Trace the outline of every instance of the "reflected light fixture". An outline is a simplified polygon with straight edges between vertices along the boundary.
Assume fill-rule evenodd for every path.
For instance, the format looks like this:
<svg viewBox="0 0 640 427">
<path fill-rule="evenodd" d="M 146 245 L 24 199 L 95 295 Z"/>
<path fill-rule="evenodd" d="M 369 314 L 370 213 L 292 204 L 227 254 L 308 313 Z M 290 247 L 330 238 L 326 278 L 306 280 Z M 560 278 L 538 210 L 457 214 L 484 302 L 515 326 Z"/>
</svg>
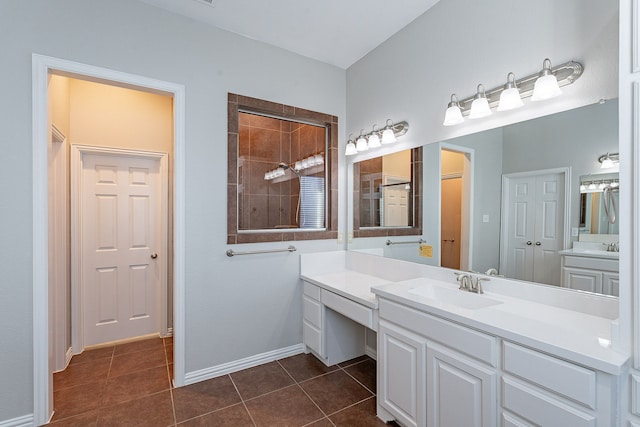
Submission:
<svg viewBox="0 0 640 427">
<path fill-rule="evenodd" d="M 464 120 L 456 93 L 451 95 L 451 100 L 448 105 L 448 107 L 445 114 L 445 118 L 443 124 L 445 126 L 450 126 L 459 124 L 463 122 Z"/>
<path fill-rule="evenodd" d="M 385 127 L 382 134 L 382 144 L 387 144 L 394 143 L 397 141 L 393 128 L 393 124 L 391 120 L 392 119 L 387 119 Z"/>
<path fill-rule="evenodd" d="M 364 129 L 363 130 L 362 128 L 361 133 L 356 142 L 356 148 L 357 152 L 360 152 L 367 151 L 369 148 L 367 141 L 363 133 Z"/>
<path fill-rule="evenodd" d="M 476 119 L 488 116 L 492 114 L 485 92 L 483 84 L 478 84 L 477 88 L 477 92 L 471 105 L 471 110 L 469 116 L 470 119 Z"/>
<path fill-rule="evenodd" d="M 509 72 L 507 78 L 507 82 L 504 87 L 504 89 L 501 93 L 498 107 L 496 111 L 506 111 L 515 109 L 523 106 L 524 104 L 522 100 L 518 89 L 515 80 L 515 76 L 513 72 Z"/>
<path fill-rule="evenodd" d="M 549 58 L 546 58 L 543 62 L 543 69 L 540 73 L 538 78 L 535 83 L 531 101 L 537 101 L 549 99 L 556 97 L 562 94 L 562 92 L 560 88 L 556 77 L 551 70 L 551 62 Z"/>
<path fill-rule="evenodd" d="M 606 153 L 598 158 L 598 162 L 602 163 L 601 164 L 601 168 L 604 169 L 612 168 L 616 166 L 619 162 L 619 153 Z"/>
<path fill-rule="evenodd" d="M 376 129 L 377 125 L 374 124 L 371 132 L 368 138 L 368 147 L 371 148 L 377 148 L 381 146 L 381 143 L 380 138 Z"/>
<path fill-rule="evenodd" d="M 350 135 L 346 145 L 345 155 L 347 155 L 348 156 L 357 154 L 357 151 L 356 146 L 352 138 L 350 137 L 353 135 Z"/>
</svg>

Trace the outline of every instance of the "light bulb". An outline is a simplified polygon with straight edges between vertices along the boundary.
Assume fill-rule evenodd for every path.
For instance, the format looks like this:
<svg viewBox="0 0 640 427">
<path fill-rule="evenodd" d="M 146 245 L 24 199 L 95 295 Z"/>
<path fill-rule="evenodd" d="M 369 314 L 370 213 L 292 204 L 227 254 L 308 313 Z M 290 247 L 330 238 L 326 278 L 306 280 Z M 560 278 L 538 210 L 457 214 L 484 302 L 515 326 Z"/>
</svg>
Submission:
<svg viewBox="0 0 640 427">
<path fill-rule="evenodd" d="M 461 109 L 456 95 L 452 93 L 451 100 L 448 105 L 448 107 L 445 114 L 445 118 L 443 124 L 445 126 L 451 126 L 459 124 L 465 121 L 464 120 Z"/>
<path fill-rule="evenodd" d="M 499 104 L 496 111 L 506 111 L 518 108 L 524 105 L 519 92 L 515 84 L 515 75 L 511 71 L 508 75 L 507 80 L 508 80 L 500 96 Z"/>
<path fill-rule="evenodd" d="M 379 137 L 375 131 L 374 129 L 374 132 L 369 136 L 368 141 L 368 147 L 371 148 L 376 148 L 381 146 L 381 142 Z"/>
<path fill-rule="evenodd" d="M 604 158 L 601 164 L 601 168 L 603 169 L 610 168 L 614 167 L 614 163 L 612 159 L 608 156 Z"/>
<path fill-rule="evenodd" d="M 589 184 L 588 189 L 589 190 L 596 190 L 597 188 L 595 183 L 593 182 Z"/>
<path fill-rule="evenodd" d="M 531 99 L 533 101 L 538 101 L 553 98 L 563 93 L 559 87 L 559 86 L 555 75 L 551 72 L 551 62 L 547 57 L 543 62 L 543 69 L 535 83 L 533 93 Z"/>
<path fill-rule="evenodd" d="M 363 135 L 360 135 L 356 142 L 356 149 L 358 152 L 367 151 L 369 147 L 365 138 Z"/>
<path fill-rule="evenodd" d="M 347 156 L 354 155 L 358 152 L 354 143 L 353 140 L 349 139 L 346 145 L 345 154 Z M 297 171 L 298 170 L 300 169 L 296 167 Z"/>
<path fill-rule="evenodd" d="M 488 116 L 492 114 L 484 90 L 484 86 L 480 83 L 477 88 L 477 92 L 472 103 L 469 118 L 474 119 L 480 118 Z"/>
<path fill-rule="evenodd" d="M 315 162 L 316 165 L 320 165 L 324 164 L 324 159 L 322 155 L 323 154 L 318 154 L 314 156 Z"/>
</svg>

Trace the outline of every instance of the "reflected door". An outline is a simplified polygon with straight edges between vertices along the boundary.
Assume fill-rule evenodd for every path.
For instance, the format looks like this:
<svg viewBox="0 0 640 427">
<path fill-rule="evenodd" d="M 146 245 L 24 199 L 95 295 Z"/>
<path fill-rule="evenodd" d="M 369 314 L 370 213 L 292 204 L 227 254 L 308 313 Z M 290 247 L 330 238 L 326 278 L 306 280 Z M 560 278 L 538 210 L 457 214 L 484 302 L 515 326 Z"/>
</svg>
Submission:
<svg viewBox="0 0 640 427">
<path fill-rule="evenodd" d="M 560 257 L 557 251 L 562 250 L 564 230 L 564 173 L 545 174 L 522 177 L 510 177 L 507 181 L 508 203 L 506 215 L 507 219 L 506 237 L 503 241 L 506 254 L 506 263 L 503 267 L 506 277 L 556 285 L 561 284 Z"/>
<path fill-rule="evenodd" d="M 462 187 L 463 181 L 461 177 L 441 179 L 441 266 L 447 268 L 460 269 L 461 230 L 462 206 Z"/>
<path fill-rule="evenodd" d="M 160 268 L 156 259 L 164 253 L 156 254 L 160 242 L 161 190 L 160 159 L 129 157 L 113 155 L 84 154 L 81 181 L 82 194 L 81 209 L 81 283 L 84 345 L 86 346 L 135 337 L 159 332 L 160 278 Z"/>
</svg>

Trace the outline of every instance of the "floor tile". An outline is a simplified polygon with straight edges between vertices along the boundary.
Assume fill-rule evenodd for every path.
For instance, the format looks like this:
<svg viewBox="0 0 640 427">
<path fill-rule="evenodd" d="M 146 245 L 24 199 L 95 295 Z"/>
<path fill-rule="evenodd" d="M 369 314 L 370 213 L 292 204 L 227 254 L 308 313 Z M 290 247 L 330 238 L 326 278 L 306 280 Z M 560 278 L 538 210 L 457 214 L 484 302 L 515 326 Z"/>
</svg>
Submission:
<svg viewBox="0 0 640 427">
<path fill-rule="evenodd" d="M 174 361 L 174 349 L 173 344 L 168 344 L 166 345 L 165 346 L 165 352 L 167 360 L 167 363 L 173 363 Z"/>
<path fill-rule="evenodd" d="M 164 348 L 123 354 L 113 357 L 110 371 L 109 372 L 109 379 L 147 369 L 160 366 L 166 366 L 166 358 Z"/>
<path fill-rule="evenodd" d="M 174 340 L 173 336 L 169 336 L 171 337 L 166 337 L 162 338 L 164 345 L 169 345 L 169 344 L 173 345 Z"/>
<path fill-rule="evenodd" d="M 223 409 L 195 418 L 186 421 L 177 425 L 181 427 L 209 427 L 213 426 L 220 427 L 254 427 L 254 424 L 243 404 L 240 403 L 227 408 Z"/>
<path fill-rule="evenodd" d="M 65 388 L 54 392 L 54 421 L 60 420 L 68 417 L 97 409 L 101 403 L 104 393 L 106 381 L 101 381 L 97 382 L 83 384 L 73 387 Z"/>
<path fill-rule="evenodd" d="M 299 427 L 320 419 L 325 416 L 302 390 L 298 385 L 294 385 L 244 402 L 257 427 L 266 426 L 294 426 Z"/>
<path fill-rule="evenodd" d="M 340 367 L 344 368 L 351 365 L 367 360 L 374 360 L 369 357 L 370 356 L 364 355 L 363 355 L 338 364 Z"/>
<path fill-rule="evenodd" d="M 153 394 L 170 388 L 166 366 L 161 366 L 109 379 L 106 385 L 103 403 L 106 406 L 138 398 L 147 395 Z"/>
<path fill-rule="evenodd" d="M 154 349 L 163 348 L 164 343 L 162 338 L 151 338 L 143 340 L 130 342 L 125 344 L 117 345 L 114 350 L 114 356 L 134 352 Z"/>
<path fill-rule="evenodd" d="M 180 422 L 230 406 L 242 402 L 229 376 L 225 375 L 217 378 L 215 378 L 172 390 L 177 421 Z"/>
<path fill-rule="evenodd" d="M 92 361 L 99 359 L 108 358 L 112 357 L 115 346 L 108 346 L 110 347 L 99 348 L 91 350 L 86 350 L 79 354 L 73 356 L 70 362 L 70 365 Z"/>
<path fill-rule="evenodd" d="M 360 401 L 372 396 L 372 393 L 359 384 L 343 371 L 336 371 L 307 381 L 300 384 L 318 406 L 328 415 L 343 409 Z"/>
<path fill-rule="evenodd" d="M 93 361 L 71 365 L 67 367 L 64 371 L 53 374 L 54 391 L 73 386 L 76 386 L 82 384 L 106 380 L 111 362 L 111 358 L 101 358 Z"/>
<path fill-rule="evenodd" d="M 93 427 L 97 426 L 98 409 L 90 412 L 85 412 L 81 414 L 50 423 L 49 425 L 53 427 Z"/>
<path fill-rule="evenodd" d="M 370 391 L 376 394 L 376 363 L 373 359 L 369 359 L 353 365 L 344 368 L 344 370 L 356 379 Z"/>
<path fill-rule="evenodd" d="M 334 424 L 338 427 L 390 427 L 386 424 L 381 420 L 376 417 L 376 401 L 375 397 L 371 397 L 371 398 L 334 414 L 329 417 Z"/>
<path fill-rule="evenodd" d="M 310 424 L 305 425 L 305 427 L 335 427 L 333 423 L 327 418 L 323 418 L 323 419 L 317 421 Z"/>
<path fill-rule="evenodd" d="M 98 418 L 98 426 L 103 427 L 126 427 L 130 426 L 134 427 L 154 427 L 174 425 L 175 423 L 171 401 L 171 395 L 169 391 L 159 393 L 132 400 L 105 408 L 101 409 Z"/>
<path fill-rule="evenodd" d="M 242 399 L 246 400 L 273 391 L 292 385 L 294 382 L 287 372 L 276 362 L 272 362 L 236 372 L 231 374 L 231 377 L 237 387 Z"/>
<path fill-rule="evenodd" d="M 281 365 L 296 381 L 300 382 L 338 369 L 338 366 L 328 367 L 325 365 L 314 356 L 310 354 L 301 354 L 293 356 L 278 361 Z"/>
</svg>

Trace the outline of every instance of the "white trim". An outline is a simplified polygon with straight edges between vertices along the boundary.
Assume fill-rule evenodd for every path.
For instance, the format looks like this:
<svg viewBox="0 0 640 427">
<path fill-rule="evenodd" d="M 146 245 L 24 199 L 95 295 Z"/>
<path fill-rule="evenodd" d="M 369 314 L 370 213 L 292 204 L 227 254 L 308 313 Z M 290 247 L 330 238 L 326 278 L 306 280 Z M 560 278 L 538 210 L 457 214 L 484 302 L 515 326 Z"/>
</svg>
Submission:
<svg viewBox="0 0 640 427">
<path fill-rule="evenodd" d="M 639 0 L 632 0 L 632 38 L 631 42 L 632 46 L 632 63 L 631 72 L 635 73 L 640 71 L 640 43 L 639 36 L 640 38 L 639 30 L 638 26 L 640 25 L 640 9 Z"/>
<path fill-rule="evenodd" d="M 305 352 L 305 345 L 301 343 L 295 345 L 263 353 L 215 366 L 191 372 L 185 374 L 185 385 L 187 385 L 210 379 L 256 366 L 274 361 L 280 359 L 300 354 Z"/>
<path fill-rule="evenodd" d="M 627 166 L 631 171 L 631 181 L 628 189 L 623 188 L 624 192 L 621 193 L 621 200 L 625 195 L 630 198 L 630 202 L 632 218 L 630 221 L 625 221 L 625 223 L 630 225 L 630 232 L 627 234 L 631 236 L 629 259 L 633 260 L 631 264 L 629 283 L 631 287 L 631 292 L 627 294 L 632 296 L 632 313 L 633 321 L 631 329 L 633 335 L 632 339 L 633 347 L 633 367 L 640 370 L 640 286 L 637 282 L 640 277 L 640 263 L 637 262 L 637 257 L 640 252 L 640 226 L 638 226 L 640 219 L 640 197 L 637 193 L 640 186 L 640 172 L 637 167 L 640 167 L 640 149 L 637 148 L 640 143 L 640 80 L 635 80 L 632 85 L 632 111 L 631 146 L 629 150 L 631 155 L 631 166 Z"/>
<path fill-rule="evenodd" d="M 0 427 L 30 427 L 34 426 L 34 418 L 33 414 L 31 414 L 3 421 L 0 421 Z"/>
<path fill-rule="evenodd" d="M 502 271 L 507 262 L 507 241 L 508 235 L 507 231 L 509 216 L 509 187 L 510 179 L 549 174 L 564 174 L 564 211 L 563 220 L 564 232 L 562 248 L 567 249 L 571 239 L 570 235 L 571 221 L 570 223 L 571 209 L 571 167 L 562 167 L 560 168 L 555 168 L 503 174 L 502 179 L 501 215 L 500 238 L 500 271 Z"/>
<path fill-rule="evenodd" d="M 174 343 L 174 381 L 177 386 L 184 385 L 185 377 L 185 230 L 185 86 L 177 84 L 32 53 L 32 125 L 33 225 L 32 243 L 33 247 L 33 362 L 34 424 L 39 425 L 47 423 L 51 414 L 52 394 L 52 383 L 49 369 L 48 302 L 48 230 L 47 143 L 50 130 L 48 123 L 48 76 L 50 72 L 76 76 L 137 89 L 143 89 L 172 95 L 174 102 L 174 277 L 173 322 L 175 334 Z"/>
<path fill-rule="evenodd" d="M 81 228 L 82 224 L 82 182 L 83 156 L 86 154 L 120 156 L 150 159 L 159 161 L 160 185 L 158 192 L 161 196 L 160 217 L 161 222 L 159 248 L 160 254 L 168 254 L 168 240 L 168 154 L 164 152 L 158 152 L 129 149 L 113 148 L 72 144 L 70 148 L 71 190 L 70 200 L 71 238 L 71 339 L 73 354 L 79 354 L 85 350 L 84 341 L 83 295 L 81 286 L 83 249 L 81 244 L 82 238 Z M 161 256 L 157 261 L 161 270 L 160 279 L 159 321 L 156 332 L 161 335 L 167 328 L 167 262 L 165 256 Z"/>
</svg>

